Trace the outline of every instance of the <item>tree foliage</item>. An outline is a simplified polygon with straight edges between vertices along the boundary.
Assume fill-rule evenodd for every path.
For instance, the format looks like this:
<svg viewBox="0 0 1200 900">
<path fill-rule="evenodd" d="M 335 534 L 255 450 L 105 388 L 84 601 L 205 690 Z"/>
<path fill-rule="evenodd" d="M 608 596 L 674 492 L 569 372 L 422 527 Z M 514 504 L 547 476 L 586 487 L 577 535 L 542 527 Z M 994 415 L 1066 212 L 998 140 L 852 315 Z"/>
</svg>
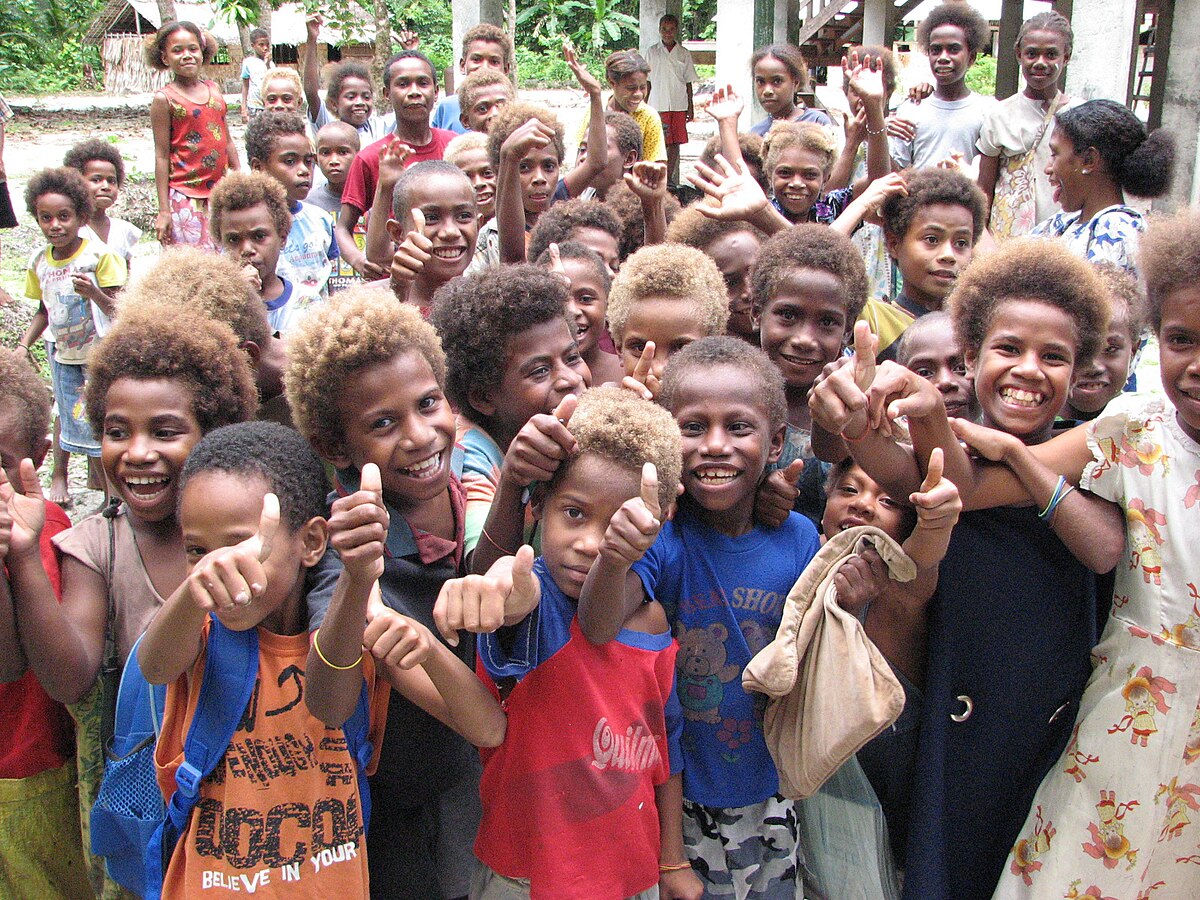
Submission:
<svg viewBox="0 0 1200 900">
<path fill-rule="evenodd" d="M 103 0 L 3 0 L 4 14 L 0 27 L 0 89 L 12 92 L 37 92 L 70 90 L 84 86 L 88 74 L 98 69 L 100 62 L 97 48 L 83 45 L 82 37 L 103 4 Z"/>
</svg>

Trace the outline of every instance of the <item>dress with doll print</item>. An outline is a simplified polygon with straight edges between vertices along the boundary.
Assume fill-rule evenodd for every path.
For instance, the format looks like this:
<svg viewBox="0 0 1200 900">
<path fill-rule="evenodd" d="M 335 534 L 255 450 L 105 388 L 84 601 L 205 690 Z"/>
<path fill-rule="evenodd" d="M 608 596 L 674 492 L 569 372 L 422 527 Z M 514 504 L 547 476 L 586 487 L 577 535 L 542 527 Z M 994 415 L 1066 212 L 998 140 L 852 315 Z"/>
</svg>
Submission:
<svg viewBox="0 0 1200 900">
<path fill-rule="evenodd" d="M 1008 859 L 995 898 L 1050 897 L 1154 900 L 1200 897 L 1200 568 L 1194 552 L 1200 527 L 1200 445 L 1183 432 L 1172 406 L 1159 395 L 1123 395 L 1089 426 L 1088 441 L 1094 457 L 1082 475 L 1081 486 L 1122 506 L 1126 519 L 1126 555 L 1117 566 L 1112 611 L 1104 635 L 1092 652 L 1094 669 L 1084 693 L 1071 741 L 1038 790 L 1021 833 Z"/>
</svg>

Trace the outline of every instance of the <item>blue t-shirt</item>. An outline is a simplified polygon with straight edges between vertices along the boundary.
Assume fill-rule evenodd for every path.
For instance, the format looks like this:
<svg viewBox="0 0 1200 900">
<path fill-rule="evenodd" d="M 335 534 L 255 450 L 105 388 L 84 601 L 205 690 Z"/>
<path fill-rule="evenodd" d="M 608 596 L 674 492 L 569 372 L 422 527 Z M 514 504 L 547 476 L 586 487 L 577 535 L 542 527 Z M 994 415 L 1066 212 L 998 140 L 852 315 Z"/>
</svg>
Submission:
<svg viewBox="0 0 1200 900">
<path fill-rule="evenodd" d="M 654 545 L 633 567 L 649 595 L 663 604 L 680 646 L 676 667 L 676 687 L 683 710 L 684 797 L 708 807 L 732 809 L 760 802 L 779 792 L 777 771 L 766 745 L 762 725 L 766 696 L 747 693 L 741 683 L 742 672 L 753 656 L 775 637 L 788 593 L 820 547 L 816 529 L 808 520 L 794 513 L 777 529 L 758 528 L 733 539 L 702 524 L 685 505 L 672 521 L 665 523 Z"/>
<path fill-rule="evenodd" d="M 811 108 L 806 108 L 797 121 L 817 124 L 829 127 L 833 125 L 831 118 L 822 110 Z M 750 133 L 760 136 L 765 136 L 776 120 L 769 115 L 764 119 L 751 127 Z"/>
<path fill-rule="evenodd" d="M 296 299 L 304 307 L 324 300 L 328 297 L 327 284 L 333 269 L 333 261 L 340 255 L 334 235 L 334 217 L 316 204 L 305 202 L 296 202 L 290 206 L 292 224 L 277 263 L 277 273 L 292 283 Z"/>
<path fill-rule="evenodd" d="M 440 100 L 436 106 L 431 123 L 432 127 L 453 131 L 458 134 L 467 133 L 468 129 L 461 123 L 461 108 L 459 96 L 454 93 Z"/>
</svg>

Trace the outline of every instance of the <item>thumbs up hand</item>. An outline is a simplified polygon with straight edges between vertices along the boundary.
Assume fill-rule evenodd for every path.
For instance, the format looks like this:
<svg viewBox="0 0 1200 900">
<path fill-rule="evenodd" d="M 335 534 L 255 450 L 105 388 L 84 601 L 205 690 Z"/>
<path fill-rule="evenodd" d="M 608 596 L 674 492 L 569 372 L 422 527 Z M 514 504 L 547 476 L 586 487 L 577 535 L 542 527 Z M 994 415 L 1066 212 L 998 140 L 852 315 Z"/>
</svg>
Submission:
<svg viewBox="0 0 1200 900">
<path fill-rule="evenodd" d="M 662 513 L 658 492 L 659 488 L 656 467 L 647 461 L 643 466 L 639 496 L 626 500 L 610 520 L 599 553 L 611 559 L 619 560 L 628 567 L 638 561 L 652 545 L 658 534 L 662 523 Z"/>
<path fill-rule="evenodd" d="M 492 633 L 506 623 L 516 624 L 535 608 L 540 598 L 540 587 L 532 572 L 534 555 L 532 547 L 524 544 L 515 555 L 503 557 L 493 564 L 486 575 L 470 575 L 444 583 L 434 607 L 434 621 L 444 640 L 451 646 L 458 646 L 459 632 Z"/>
<path fill-rule="evenodd" d="M 190 571 L 187 581 L 193 602 L 200 608 L 213 613 L 218 613 L 247 605 L 263 596 L 269 583 L 265 566 L 271 557 L 280 520 L 279 500 L 275 494 L 267 493 L 264 497 L 258 526 L 254 534 L 237 544 L 218 548 L 206 554 Z"/>
<path fill-rule="evenodd" d="M 362 469 L 359 491 L 344 497 L 340 497 L 333 503 L 329 520 L 329 543 L 339 554 L 347 575 L 360 584 L 372 583 L 382 575 L 384 567 L 383 558 L 389 523 L 389 515 L 383 501 L 380 469 L 375 463 L 367 463 Z"/>
<path fill-rule="evenodd" d="M 795 459 L 786 468 L 773 470 L 761 483 L 756 494 L 755 507 L 755 521 L 772 529 L 783 524 L 799 496 L 798 483 L 804 468 L 803 460 Z"/>
</svg>

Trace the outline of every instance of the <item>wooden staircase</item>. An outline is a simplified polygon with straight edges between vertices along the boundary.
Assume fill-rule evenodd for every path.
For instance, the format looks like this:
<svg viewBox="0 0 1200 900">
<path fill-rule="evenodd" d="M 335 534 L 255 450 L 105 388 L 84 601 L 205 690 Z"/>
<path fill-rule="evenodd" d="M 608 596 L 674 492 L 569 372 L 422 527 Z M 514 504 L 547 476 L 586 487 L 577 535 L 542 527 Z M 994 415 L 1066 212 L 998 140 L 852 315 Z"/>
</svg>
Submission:
<svg viewBox="0 0 1200 900">
<path fill-rule="evenodd" d="M 799 7 L 800 26 L 798 40 L 807 62 L 811 67 L 840 65 L 844 47 L 861 42 L 863 19 L 863 0 L 800 0 Z M 922 0 L 887 0 L 894 3 L 891 19 L 895 22 L 918 5 Z"/>
</svg>

